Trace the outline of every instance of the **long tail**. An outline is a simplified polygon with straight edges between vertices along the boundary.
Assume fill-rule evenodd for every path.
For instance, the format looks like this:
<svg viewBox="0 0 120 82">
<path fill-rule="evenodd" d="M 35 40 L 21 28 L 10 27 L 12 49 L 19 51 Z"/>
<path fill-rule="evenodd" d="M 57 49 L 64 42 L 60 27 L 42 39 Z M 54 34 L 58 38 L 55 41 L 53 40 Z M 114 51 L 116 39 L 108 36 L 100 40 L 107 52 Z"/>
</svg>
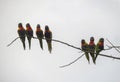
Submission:
<svg viewBox="0 0 120 82">
<path fill-rule="evenodd" d="M 39 39 L 40 46 L 43 51 L 43 44 L 42 39 Z"/>
<path fill-rule="evenodd" d="M 25 37 L 21 37 L 20 39 L 21 39 L 23 45 L 24 51 L 26 49 L 25 42 Z"/>
<path fill-rule="evenodd" d="M 48 49 L 51 54 L 52 49 L 52 45 L 51 40 L 47 40 L 48 48 Z"/>
<path fill-rule="evenodd" d="M 24 51 L 26 49 L 25 42 L 26 41 L 22 42 L 23 44 Z"/>
<path fill-rule="evenodd" d="M 89 54 L 91 55 L 94 65 L 95 63 L 95 59 L 94 52 Z"/>
<path fill-rule="evenodd" d="M 89 64 L 90 64 L 89 55 L 86 51 L 85 54 L 85 55 L 87 59 Z"/>
<path fill-rule="evenodd" d="M 96 62 L 96 60 L 98 56 L 98 55 L 100 52 L 101 51 L 97 51 L 96 54 L 95 59 L 94 57 L 94 62 Z"/>
<path fill-rule="evenodd" d="M 31 37 L 28 37 L 29 49 L 30 51 L 31 47 Z"/>
</svg>

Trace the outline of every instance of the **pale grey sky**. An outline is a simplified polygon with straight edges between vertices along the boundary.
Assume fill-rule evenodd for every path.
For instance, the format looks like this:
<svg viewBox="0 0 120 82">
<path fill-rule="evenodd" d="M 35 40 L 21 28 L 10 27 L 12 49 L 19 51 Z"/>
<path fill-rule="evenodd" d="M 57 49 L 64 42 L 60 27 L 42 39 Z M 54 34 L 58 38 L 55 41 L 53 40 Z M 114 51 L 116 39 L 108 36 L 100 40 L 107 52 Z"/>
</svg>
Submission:
<svg viewBox="0 0 120 82">
<path fill-rule="evenodd" d="M 102 37 L 107 38 L 115 45 L 120 45 L 120 34 L 119 30 L 120 26 L 120 0 L 0 0 L 0 26 L 1 30 L 0 35 L 0 82 L 74 82 L 120 82 L 120 77 L 119 79 L 120 73 L 120 61 L 102 57 L 98 57 L 96 66 L 91 61 L 91 64 L 88 63 L 85 57 L 83 57 L 71 66 L 64 68 L 59 68 L 60 65 L 66 64 L 72 61 L 82 54 L 77 50 L 69 47 L 65 45 L 59 43 L 53 42 L 53 50 L 51 55 L 48 51 L 46 43 L 44 40 L 44 51 L 41 50 L 39 46 L 38 40 L 32 40 L 32 47 L 30 51 L 28 48 L 28 43 L 26 38 L 27 49 L 24 51 L 20 40 L 18 40 L 9 47 L 5 46 L 12 41 L 12 40 L 18 36 L 17 31 L 17 24 L 22 21 L 24 28 L 26 23 L 30 23 L 33 29 L 35 31 L 36 27 L 37 24 L 40 24 L 42 29 L 44 30 L 44 25 L 48 25 L 53 33 L 53 38 L 69 43 L 78 47 L 80 47 L 80 42 L 83 37 L 89 43 L 89 38 L 94 35 L 96 44 L 98 39 Z M 109 51 L 104 51 L 101 53 L 120 57 L 120 55 L 118 52 L 113 49 Z M 105 39 L 105 45 L 109 44 Z M 34 31 L 34 36 L 36 35 Z"/>
</svg>

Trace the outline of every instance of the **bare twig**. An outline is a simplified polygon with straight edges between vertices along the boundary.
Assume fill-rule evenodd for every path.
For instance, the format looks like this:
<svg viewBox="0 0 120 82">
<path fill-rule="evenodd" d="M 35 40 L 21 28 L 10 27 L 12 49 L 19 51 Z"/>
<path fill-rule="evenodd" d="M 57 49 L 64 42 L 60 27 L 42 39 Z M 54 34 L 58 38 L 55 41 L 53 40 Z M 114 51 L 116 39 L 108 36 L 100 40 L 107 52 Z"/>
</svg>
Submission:
<svg viewBox="0 0 120 82">
<path fill-rule="evenodd" d="M 107 39 L 106 39 L 112 46 L 113 47 L 117 50 L 116 51 L 120 53 L 120 52 L 111 42 Z"/>
<path fill-rule="evenodd" d="M 76 59 L 68 64 L 61 66 L 59 67 L 61 68 L 69 66 L 74 63 L 81 58 L 84 54 L 83 54 Z M 99 54 L 99 55 L 104 57 L 111 58 L 115 59 L 120 60 L 120 58 L 118 57 L 110 56 L 102 54 Z M 95 52 L 95 54 L 96 54 L 96 53 Z"/>
<path fill-rule="evenodd" d="M 81 48 L 77 47 L 76 47 L 65 42 L 59 40 L 51 39 L 52 41 L 61 43 L 71 47 L 76 49 L 81 50 Z M 8 47 L 13 44 L 13 41 L 14 42 L 19 38 L 21 37 L 16 37 L 18 38 L 15 38 L 12 42 L 8 44 L 7 47 Z M 39 39 L 37 37 L 33 37 L 33 39 Z M 46 39 L 44 38 L 43 38 L 44 40 Z"/>
<path fill-rule="evenodd" d="M 74 63 L 81 58 L 84 54 L 83 54 L 76 59 L 68 64 L 61 66 L 59 67 L 62 68 L 68 66 L 69 66 Z"/>
<path fill-rule="evenodd" d="M 81 48 L 74 46 L 62 41 L 54 39 L 52 39 L 52 41 L 61 43 L 71 47 L 76 49 L 81 50 Z M 35 39 L 39 39 L 37 37 L 33 37 Z M 44 37 L 43 39 L 45 39 Z"/>
<path fill-rule="evenodd" d="M 109 48 L 115 48 L 113 47 L 117 48 L 120 48 L 120 46 L 113 46 L 105 45 Z"/>
<path fill-rule="evenodd" d="M 19 38 L 21 37 L 16 37 L 18 38 L 15 38 L 12 42 L 7 45 L 8 48 L 12 43 L 13 45 L 13 41 L 14 42 Z"/>
<path fill-rule="evenodd" d="M 62 41 L 58 40 L 52 39 L 52 41 L 62 43 L 60 44 L 64 44 L 68 46 L 82 51 L 81 48 L 74 46 Z M 118 57 L 110 56 L 102 54 L 100 54 L 98 55 L 106 57 L 116 59 L 120 60 L 120 58 Z M 14 43 L 14 42 L 19 38 L 21 37 L 17 37 L 17 38 L 15 38 L 12 42 L 7 45 L 7 47 L 8 47 Z M 39 39 L 37 37 L 33 37 L 33 39 Z M 116 50 L 116 48 L 113 44 L 112 47 L 114 47 Z M 46 39 L 44 38 L 43 38 L 44 40 Z M 90 52 L 89 50 L 88 52 Z M 96 54 L 96 53 L 95 52 L 95 54 Z M 79 59 L 79 58 L 78 57 L 78 59 Z"/>
<path fill-rule="evenodd" d="M 120 50 L 120 46 L 113 46 L 105 45 L 109 48 L 103 49 L 105 50 L 109 50 L 113 48 L 116 48 Z"/>
<path fill-rule="evenodd" d="M 111 56 L 103 54 L 98 54 L 101 56 L 111 58 L 115 59 L 120 60 L 120 58 L 118 57 Z"/>
</svg>

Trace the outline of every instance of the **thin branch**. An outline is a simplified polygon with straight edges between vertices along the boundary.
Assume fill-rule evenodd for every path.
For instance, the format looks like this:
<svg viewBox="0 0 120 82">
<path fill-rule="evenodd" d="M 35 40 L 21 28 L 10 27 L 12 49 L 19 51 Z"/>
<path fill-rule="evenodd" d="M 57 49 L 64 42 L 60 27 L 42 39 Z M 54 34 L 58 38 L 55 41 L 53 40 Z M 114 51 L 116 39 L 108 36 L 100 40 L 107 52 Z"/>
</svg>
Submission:
<svg viewBox="0 0 120 82">
<path fill-rule="evenodd" d="M 62 43 L 60 44 L 64 44 L 71 47 L 82 51 L 81 48 L 77 47 L 74 46 L 62 41 L 58 40 L 52 39 L 52 41 Z M 102 54 L 100 54 L 98 55 L 106 57 L 116 59 L 120 60 L 120 58 L 118 57 L 110 56 Z M 8 47 L 14 43 L 14 42 L 19 38 L 21 37 L 17 37 L 17 38 L 15 38 L 12 42 L 7 45 L 7 47 Z M 33 39 L 39 39 L 37 37 L 33 37 Z M 115 49 L 117 48 L 113 45 L 112 47 L 116 48 Z M 44 40 L 46 39 L 44 38 L 43 38 Z M 90 52 L 89 50 L 88 52 Z"/>
<path fill-rule="evenodd" d="M 52 41 L 61 43 L 71 47 L 79 50 L 83 50 L 81 48 L 74 46 L 62 41 L 54 39 L 51 39 Z M 35 39 L 39 39 L 37 37 L 33 37 Z M 43 38 L 44 40 L 46 39 L 44 38 Z"/>
<path fill-rule="evenodd" d="M 12 42 L 8 44 L 7 47 L 8 47 L 13 44 L 13 41 L 14 42 L 19 38 L 21 37 L 16 37 L 18 38 L 15 38 Z"/>
<path fill-rule="evenodd" d="M 81 58 L 84 54 L 83 54 L 76 59 L 68 64 L 61 66 L 59 67 L 61 68 L 69 66 L 74 63 Z M 104 57 L 116 59 L 120 60 L 120 58 L 118 57 L 110 56 L 102 54 L 99 54 L 99 55 Z M 96 53 L 95 52 L 95 54 L 96 54 Z"/>
<path fill-rule="evenodd" d="M 111 56 L 103 54 L 98 54 L 101 56 L 111 58 L 115 59 L 120 60 L 120 58 L 118 57 Z"/>
<path fill-rule="evenodd" d="M 111 42 L 107 39 L 106 39 L 112 46 L 113 47 L 117 50 L 116 51 L 120 53 L 120 52 Z"/>
<path fill-rule="evenodd" d="M 83 58 L 81 57 L 85 54 L 83 54 L 76 59 L 68 64 L 61 66 L 59 67 L 62 68 L 68 66 L 69 66 L 74 63 L 81 58 Z"/>
<path fill-rule="evenodd" d="M 76 49 L 81 50 L 81 48 L 77 47 L 74 46 L 62 41 L 54 39 L 51 39 L 52 41 L 61 43 L 71 47 Z M 13 44 L 13 41 L 14 42 L 19 38 L 21 37 L 16 37 L 18 38 L 15 38 L 12 42 L 8 44 L 7 47 L 8 47 Z M 33 37 L 33 39 L 39 39 L 37 37 Z M 44 38 L 43 38 L 44 40 L 46 39 Z"/>
<path fill-rule="evenodd" d="M 120 48 L 120 46 L 113 46 L 105 45 L 109 48 Z"/>
<path fill-rule="evenodd" d="M 116 48 L 120 50 L 120 46 L 111 46 L 105 45 L 109 48 L 103 49 L 105 50 L 109 50 L 113 48 Z"/>
</svg>

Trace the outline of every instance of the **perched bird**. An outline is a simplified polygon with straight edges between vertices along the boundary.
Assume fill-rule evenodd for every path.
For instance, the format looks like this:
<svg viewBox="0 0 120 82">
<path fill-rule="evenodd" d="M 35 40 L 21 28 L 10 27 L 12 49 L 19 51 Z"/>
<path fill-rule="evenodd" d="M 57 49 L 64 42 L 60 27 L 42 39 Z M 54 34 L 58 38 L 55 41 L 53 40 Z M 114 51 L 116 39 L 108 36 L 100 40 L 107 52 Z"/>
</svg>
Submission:
<svg viewBox="0 0 120 82">
<path fill-rule="evenodd" d="M 84 50 L 85 54 L 85 55 L 88 61 L 88 63 L 90 63 L 88 49 L 89 51 L 88 47 L 89 49 L 88 42 L 87 44 L 83 38 L 81 41 L 81 47 L 83 52 Z"/>
<path fill-rule="evenodd" d="M 25 30 L 23 26 L 22 27 L 22 23 L 19 23 L 18 26 L 18 31 L 17 31 L 20 38 L 22 42 L 24 50 L 26 49 L 25 42 Z"/>
<path fill-rule="evenodd" d="M 92 37 L 90 38 L 89 47 L 89 51 L 92 58 L 94 65 L 95 63 L 95 57 L 94 52 L 95 54 L 95 48 L 94 37 Z"/>
<path fill-rule="evenodd" d="M 45 34 L 44 32 L 45 37 L 48 47 L 49 52 L 51 53 L 52 49 L 52 32 L 50 31 L 48 26 L 46 24 L 45 29 Z"/>
<path fill-rule="evenodd" d="M 96 46 L 96 53 L 95 62 L 96 60 L 96 59 L 99 54 L 103 49 L 104 51 L 104 38 L 100 38 Z"/>
<path fill-rule="evenodd" d="M 38 24 L 36 28 L 36 33 L 38 40 L 39 38 L 39 43 L 42 50 L 43 48 L 43 44 L 42 40 L 44 36 L 43 33 L 43 32 L 39 24 Z"/>
<path fill-rule="evenodd" d="M 27 23 L 26 26 L 26 33 L 29 45 L 29 49 L 31 49 L 31 39 L 33 36 L 33 31 L 29 23 Z"/>
</svg>

